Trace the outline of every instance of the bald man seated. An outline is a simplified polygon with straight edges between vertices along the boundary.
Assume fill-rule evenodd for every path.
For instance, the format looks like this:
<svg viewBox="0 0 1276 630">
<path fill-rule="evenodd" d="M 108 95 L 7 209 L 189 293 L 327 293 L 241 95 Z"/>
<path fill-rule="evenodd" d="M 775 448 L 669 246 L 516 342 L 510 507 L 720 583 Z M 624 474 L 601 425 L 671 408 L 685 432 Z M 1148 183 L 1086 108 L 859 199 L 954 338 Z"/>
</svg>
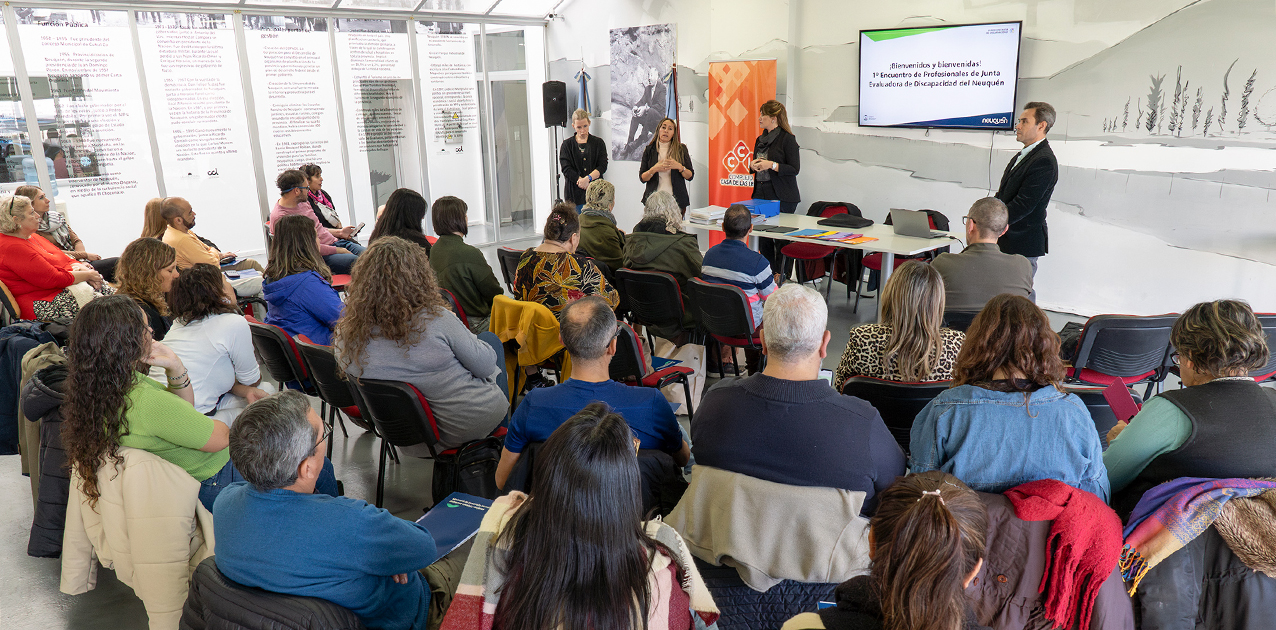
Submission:
<svg viewBox="0 0 1276 630">
<path fill-rule="evenodd" d="M 994 196 L 977 200 L 963 218 L 968 245 L 960 254 L 945 253 L 938 256 L 931 264 L 943 277 L 946 293 L 946 311 L 978 312 L 994 296 L 1005 293 L 1027 297 L 1035 302 L 1035 293 L 1033 289 L 1033 271 L 1030 261 L 1022 255 L 1002 253 L 997 240 L 1008 231 L 1008 207 Z"/>
</svg>

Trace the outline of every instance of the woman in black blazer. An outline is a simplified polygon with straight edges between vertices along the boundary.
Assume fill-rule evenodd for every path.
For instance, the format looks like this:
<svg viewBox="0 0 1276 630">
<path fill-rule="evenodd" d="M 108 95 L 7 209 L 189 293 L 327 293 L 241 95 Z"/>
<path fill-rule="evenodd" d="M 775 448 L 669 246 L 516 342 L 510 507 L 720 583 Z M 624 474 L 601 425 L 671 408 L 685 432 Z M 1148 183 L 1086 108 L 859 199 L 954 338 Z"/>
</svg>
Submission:
<svg viewBox="0 0 1276 630">
<path fill-rule="evenodd" d="M 640 180 L 647 184 L 641 202 L 645 204 L 649 195 L 658 190 L 666 190 L 673 195 L 684 217 L 689 203 L 686 182 L 695 177 L 686 145 L 681 143 L 676 121 L 666 117 L 662 120 L 642 156 L 640 166 Z"/>
<path fill-rule="evenodd" d="M 589 113 L 583 109 L 577 109 L 573 114 L 572 124 L 575 134 L 564 140 L 560 147 L 559 156 L 560 168 L 565 181 L 563 195 L 563 199 L 577 206 L 578 211 L 585 202 L 585 194 L 590 182 L 600 179 L 607 169 L 608 162 L 606 145 L 602 139 L 589 133 L 590 123 Z"/>
<path fill-rule="evenodd" d="M 769 100 L 760 107 L 759 123 L 765 132 L 755 140 L 754 159 L 749 166 L 755 173 L 752 199 L 780 200 L 780 213 L 795 213 L 800 197 L 796 179 L 800 169 L 799 147 L 788 123 L 785 107 L 776 100 Z M 780 276 L 781 272 L 776 261 L 782 244 L 773 239 L 763 238 L 759 240 L 759 251 L 771 264 L 773 272 Z M 789 272 L 785 270 L 783 274 L 786 278 Z M 791 268 L 791 261 L 786 267 Z"/>
</svg>

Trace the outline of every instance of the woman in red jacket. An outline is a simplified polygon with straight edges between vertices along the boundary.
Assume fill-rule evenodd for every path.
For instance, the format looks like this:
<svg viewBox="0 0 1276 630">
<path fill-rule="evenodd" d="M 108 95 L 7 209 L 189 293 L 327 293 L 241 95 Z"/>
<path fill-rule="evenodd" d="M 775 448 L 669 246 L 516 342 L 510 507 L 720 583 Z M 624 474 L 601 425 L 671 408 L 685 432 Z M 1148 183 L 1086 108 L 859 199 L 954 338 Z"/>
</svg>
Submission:
<svg viewBox="0 0 1276 630">
<path fill-rule="evenodd" d="M 114 293 L 112 289 L 103 283 L 102 276 L 89 265 L 74 261 L 53 244 L 37 233 L 41 217 L 28 197 L 12 195 L 0 198 L 0 279 L 17 301 L 22 319 L 48 320 L 59 317 L 75 317 L 81 304 L 98 294 Z M 89 283 L 83 290 L 73 289 L 74 285 L 83 282 Z"/>
</svg>

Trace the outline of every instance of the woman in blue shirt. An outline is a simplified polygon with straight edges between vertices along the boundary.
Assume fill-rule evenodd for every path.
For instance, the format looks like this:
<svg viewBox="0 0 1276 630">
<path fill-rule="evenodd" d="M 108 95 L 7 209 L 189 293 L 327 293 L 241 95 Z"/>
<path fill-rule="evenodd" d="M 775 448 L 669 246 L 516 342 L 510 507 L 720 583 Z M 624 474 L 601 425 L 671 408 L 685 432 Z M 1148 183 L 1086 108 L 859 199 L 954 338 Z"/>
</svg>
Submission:
<svg viewBox="0 0 1276 630">
<path fill-rule="evenodd" d="M 265 271 L 264 295 L 269 307 L 265 322 L 280 327 L 290 335 L 305 335 L 315 343 L 326 345 L 331 343 L 332 330 L 342 311 L 342 302 L 332 286 L 332 273 L 318 250 L 314 221 L 303 215 L 290 215 L 279 219 L 275 224 L 268 265 Z"/>
<path fill-rule="evenodd" d="M 1026 482 L 1042 479 L 1055 479 L 1109 500 L 1110 488 L 1098 432 L 1084 403 L 1075 395 L 1064 392 L 1061 385 L 1065 371 L 1059 356 L 1059 338 L 1051 329 L 1046 314 L 1025 297 L 1003 294 L 991 299 L 972 323 L 954 368 L 953 387 L 933 399 L 916 418 L 910 436 L 910 471 L 940 470 L 953 474 L 977 491 L 1000 493 Z"/>
</svg>

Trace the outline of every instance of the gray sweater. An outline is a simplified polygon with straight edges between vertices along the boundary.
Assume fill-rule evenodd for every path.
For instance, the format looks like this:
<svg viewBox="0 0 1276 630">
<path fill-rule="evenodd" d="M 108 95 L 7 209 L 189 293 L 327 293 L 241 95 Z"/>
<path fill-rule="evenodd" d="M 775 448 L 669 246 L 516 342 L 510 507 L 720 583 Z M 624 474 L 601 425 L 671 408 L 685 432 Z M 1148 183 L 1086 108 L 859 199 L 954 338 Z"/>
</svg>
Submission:
<svg viewBox="0 0 1276 630">
<path fill-rule="evenodd" d="M 405 348 L 390 340 L 374 338 L 366 347 L 362 370 L 351 364 L 349 371 L 351 375 L 377 379 L 403 381 L 414 385 L 429 402 L 441 436 L 437 449 L 446 450 L 488 435 L 503 419 L 510 405 L 495 380 L 500 373 L 497 356 L 492 347 L 472 334 L 451 311 L 444 311 L 442 315 L 432 318 L 423 313 L 418 315 L 416 327 L 425 331 L 414 346 Z"/>
</svg>

